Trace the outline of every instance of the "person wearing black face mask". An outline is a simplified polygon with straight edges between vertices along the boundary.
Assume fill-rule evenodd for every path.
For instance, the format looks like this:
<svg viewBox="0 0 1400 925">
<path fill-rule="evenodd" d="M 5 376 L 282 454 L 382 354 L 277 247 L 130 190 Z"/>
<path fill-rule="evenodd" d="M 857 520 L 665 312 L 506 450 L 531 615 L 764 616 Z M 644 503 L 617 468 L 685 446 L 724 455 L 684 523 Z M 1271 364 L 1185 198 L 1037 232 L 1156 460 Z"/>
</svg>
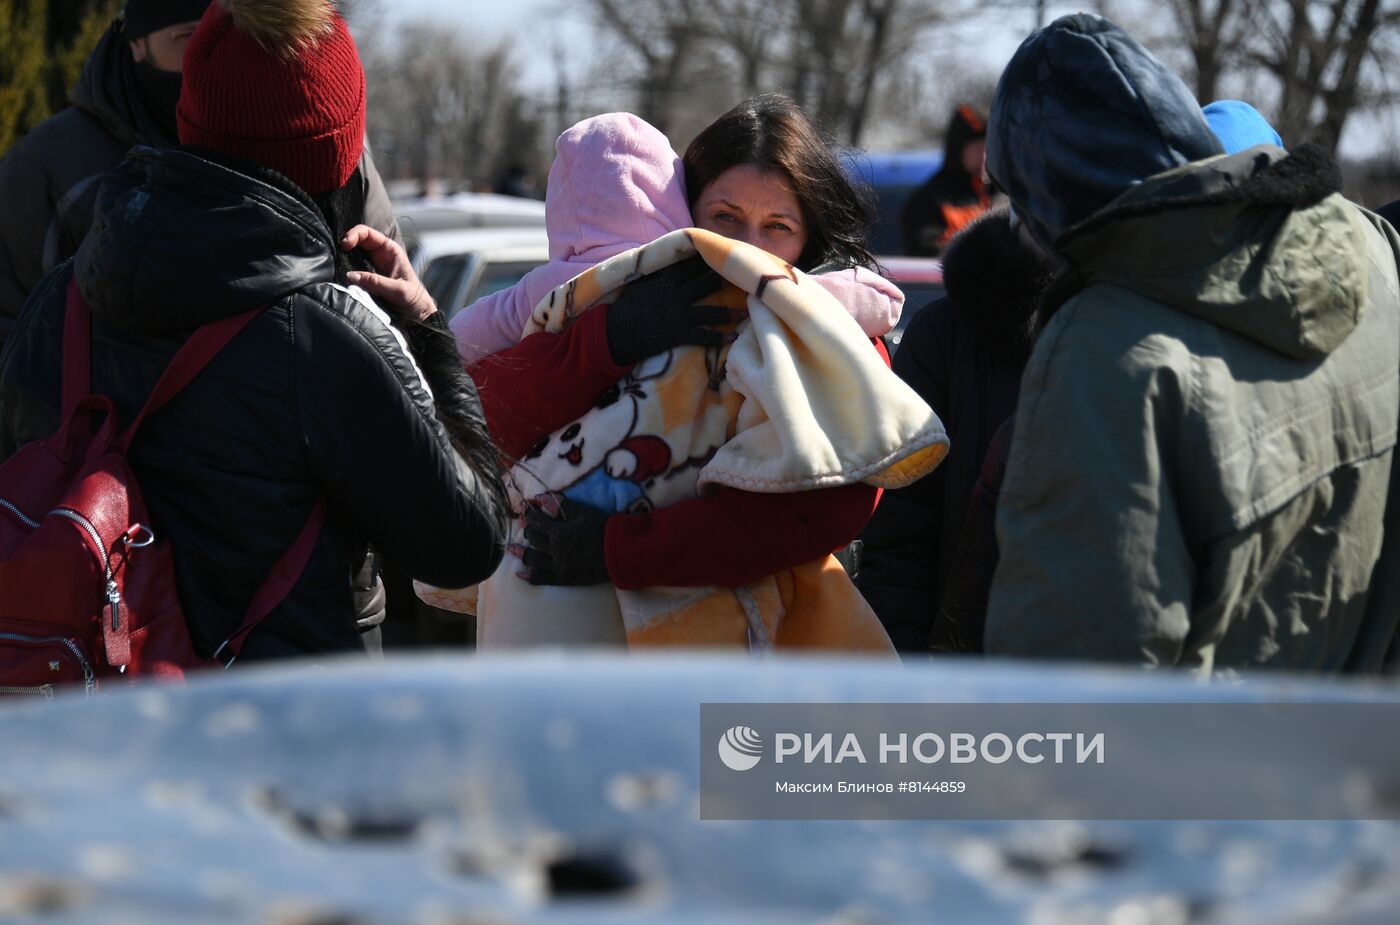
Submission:
<svg viewBox="0 0 1400 925">
<path fill-rule="evenodd" d="M 5 203 L 5 218 L 0 224 L 0 348 L 30 294 L 44 274 L 73 255 L 88 232 L 101 179 L 137 145 L 158 148 L 177 146 L 176 107 L 181 91 L 181 68 L 184 48 L 211 0 L 129 0 L 89 56 L 70 98 L 72 105 L 39 125 L 0 159 L 0 202 Z M 398 231 L 384 187 L 366 151 L 360 163 L 366 223 L 397 239 Z"/>
<path fill-rule="evenodd" d="M 88 231 L 100 178 L 119 163 L 133 146 L 167 147 L 176 146 L 175 109 L 180 93 L 183 49 L 210 0 L 130 0 L 93 49 L 70 96 L 71 106 L 37 126 L 0 160 L 0 200 L 6 204 L 6 218 L 0 225 L 0 344 L 5 339 L 28 295 L 48 270 L 72 256 Z"/>
</svg>

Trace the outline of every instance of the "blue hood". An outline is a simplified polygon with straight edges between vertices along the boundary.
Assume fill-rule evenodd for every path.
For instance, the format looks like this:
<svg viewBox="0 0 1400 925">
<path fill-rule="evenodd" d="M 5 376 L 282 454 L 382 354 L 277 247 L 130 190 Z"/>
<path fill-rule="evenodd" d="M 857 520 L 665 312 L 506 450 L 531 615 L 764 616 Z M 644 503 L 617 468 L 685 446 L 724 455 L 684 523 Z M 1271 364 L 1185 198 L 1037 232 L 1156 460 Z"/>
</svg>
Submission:
<svg viewBox="0 0 1400 925">
<path fill-rule="evenodd" d="M 1197 102 L 1182 81 L 1123 31 L 1105 19 L 1086 13 L 1063 17 L 1026 39 L 1000 77 L 990 116 L 987 145 L 987 171 L 1007 194 L 1034 236 L 1044 245 L 1054 246 L 1067 231 L 1146 178 L 1224 152 L 1205 120 Z"/>
<path fill-rule="evenodd" d="M 1203 108 L 1203 114 L 1227 154 L 1234 154 L 1260 144 L 1269 144 L 1283 148 L 1283 141 L 1277 132 L 1255 108 L 1241 101 L 1231 100 L 1219 100 L 1211 103 Z"/>
</svg>

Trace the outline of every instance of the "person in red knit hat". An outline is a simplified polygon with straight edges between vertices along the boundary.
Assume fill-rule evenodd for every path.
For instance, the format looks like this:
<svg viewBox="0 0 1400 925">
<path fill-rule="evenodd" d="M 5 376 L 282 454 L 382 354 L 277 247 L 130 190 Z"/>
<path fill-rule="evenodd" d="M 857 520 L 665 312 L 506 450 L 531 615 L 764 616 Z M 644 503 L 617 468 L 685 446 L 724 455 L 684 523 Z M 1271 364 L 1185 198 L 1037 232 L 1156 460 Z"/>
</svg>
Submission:
<svg viewBox="0 0 1400 925">
<path fill-rule="evenodd" d="M 276 3 L 222 2 L 212 4 L 188 46 L 185 55 L 186 88 L 176 109 L 180 143 L 208 148 L 247 159 L 276 170 L 313 196 L 331 193 L 347 184 L 356 167 L 363 146 L 367 86 L 356 48 L 341 16 L 328 12 L 329 2 Z"/>
<path fill-rule="evenodd" d="M 414 578 L 454 588 L 474 584 L 491 574 L 501 560 L 508 507 L 474 385 L 461 369 L 452 337 L 430 304 L 386 311 L 349 283 L 348 230 L 365 218 L 357 164 L 364 146 L 365 82 L 357 51 L 343 21 L 326 0 L 214 0 L 189 41 L 178 119 L 181 149 L 136 148 L 100 186 L 92 230 L 72 261 L 47 276 L 21 317 L 0 367 L 0 459 L 56 430 L 65 307 L 71 283 L 89 307 L 93 328 L 91 388 L 111 399 L 122 422 L 135 417 L 163 370 L 196 327 L 251 312 L 253 318 L 195 379 L 142 428 L 128 456 L 144 494 L 156 536 L 172 545 L 176 588 L 198 654 L 209 658 L 242 622 L 253 594 L 320 504 L 327 513 L 307 566 L 290 594 L 246 639 L 240 661 L 366 649 L 373 635 L 356 623 L 350 571 L 370 545 Z M 361 266 L 375 266 L 378 251 L 356 255 Z"/>
</svg>

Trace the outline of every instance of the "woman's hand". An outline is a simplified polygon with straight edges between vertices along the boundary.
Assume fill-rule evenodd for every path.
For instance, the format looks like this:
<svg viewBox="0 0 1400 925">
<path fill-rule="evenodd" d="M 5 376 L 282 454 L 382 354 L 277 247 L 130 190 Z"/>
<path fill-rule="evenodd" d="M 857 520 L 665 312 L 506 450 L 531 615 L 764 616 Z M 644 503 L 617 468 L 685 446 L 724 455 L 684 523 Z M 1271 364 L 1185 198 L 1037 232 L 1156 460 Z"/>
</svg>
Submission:
<svg viewBox="0 0 1400 925">
<path fill-rule="evenodd" d="M 604 546 L 609 515 L 592 507 L 553 493 L 547 493 L 527 500 L 523 516 L 527 546 L 512 544 L 509 548 L 510 553 L 520 558 L 526 567 L 518 576 L 533 585 L 584 586 L 609 582 Z"/>
<path fill-rule="evenodd" d="M 746 313 L 720 307 L 696 305 L 699 300 L 718 291 L 725 281 L 697 255 L 643 277 L 627 285 L 608 309 L 607 324 L 607 343 L 613 362 L 620 366 L 627 366 L 681 345 L 720 346 L 734 341 L 734 335 L 712 330 L 705 325 L 738 323 Z"/>
<path fill-rule="evenodd" d="M 340 244 L 344 251 L 362 250 L 376 272 L 353 271 L 347 274 L 347 281 L 361 288 L 388 307 L 401 314 L 421 322 L 437 311 L 437 306 L 416 275 L 406 254 L 400 245 L 377 230 L 365 225 L 357 225 L 348 232 Z"/>
</svg>

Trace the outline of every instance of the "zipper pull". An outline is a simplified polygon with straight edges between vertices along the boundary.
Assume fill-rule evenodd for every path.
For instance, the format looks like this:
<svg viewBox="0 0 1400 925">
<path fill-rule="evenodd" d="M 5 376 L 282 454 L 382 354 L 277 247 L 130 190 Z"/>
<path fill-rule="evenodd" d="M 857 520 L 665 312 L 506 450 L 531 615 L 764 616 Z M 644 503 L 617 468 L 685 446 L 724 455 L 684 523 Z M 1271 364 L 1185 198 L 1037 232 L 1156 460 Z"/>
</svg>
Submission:
<svg viewBox="0 0 1400 925">
<path fill-rule="evenodd" d="M 119 618 L 121 595 L 117 583 L 113 580 L 108 579 L 106 593 L 107 600 L 111 607 L 111 627 L 113 631 L 119 629 Z"/>
</svg>

